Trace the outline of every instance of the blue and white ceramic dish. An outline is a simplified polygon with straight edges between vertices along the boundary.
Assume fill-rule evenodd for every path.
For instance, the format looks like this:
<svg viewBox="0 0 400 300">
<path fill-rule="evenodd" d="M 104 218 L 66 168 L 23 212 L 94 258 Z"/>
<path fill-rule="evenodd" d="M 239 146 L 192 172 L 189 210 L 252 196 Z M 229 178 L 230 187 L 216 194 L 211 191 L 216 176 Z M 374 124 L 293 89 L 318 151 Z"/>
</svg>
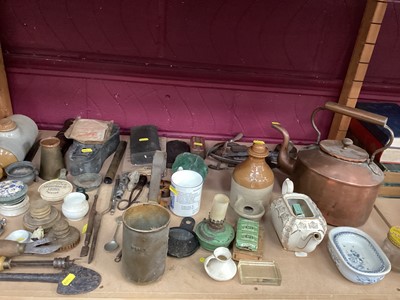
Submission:
<svg viewBox="0 0 400 300">
<path fill-rule="evenodd" d="M 1 182 L 0 183 L 0 204 L 6 204 L 11 205 L 19 203 L 19 202 L 23 201 L 28 190 L 28 186 L 26 184 L 21 181 L 17 180 L 6 180 Z"/>
<path fill-rule="evenodd" d="M 343 226 L 331 229 L 329 233 L 328 248 L 330 254 L 338 269 L 345 278 L 355 283 L 366 285 L 375 283 L 381 281 L 391 269 L 391 265 L 387 257 L 375 241 L 366 233 L 356 228 Z"/>
</svg>

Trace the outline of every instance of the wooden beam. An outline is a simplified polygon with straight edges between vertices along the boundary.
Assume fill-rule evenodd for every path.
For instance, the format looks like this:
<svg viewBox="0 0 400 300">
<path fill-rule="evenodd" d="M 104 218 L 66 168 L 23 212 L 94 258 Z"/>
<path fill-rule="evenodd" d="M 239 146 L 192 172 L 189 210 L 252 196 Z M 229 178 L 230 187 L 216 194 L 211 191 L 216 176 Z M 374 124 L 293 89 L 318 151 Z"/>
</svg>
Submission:
<svg viewBox="0 0 400 300">
<path fill-rule="evenodd" d="M 11 101 L 9 92 L 8 83 L 5 70 L 3 58 L 2 53 L 1 44 L 0 47 L 0 118 L 3 118 L 13 114 Z"/>
<path fill-rule="evenodd" d="M 365 9 L 356 41 L 355 45 L 341 92 L 338 103 L 355 108 L 363 83 L 373 52 L 387 7 L 387 1 L 368 0 Z M 350 118 L 339 114 L 335 114 L 331 126 L 329 134 L 329 139 L 343 139 L 346 135 L 348 127 L 350 122 Z"/>
</svg>

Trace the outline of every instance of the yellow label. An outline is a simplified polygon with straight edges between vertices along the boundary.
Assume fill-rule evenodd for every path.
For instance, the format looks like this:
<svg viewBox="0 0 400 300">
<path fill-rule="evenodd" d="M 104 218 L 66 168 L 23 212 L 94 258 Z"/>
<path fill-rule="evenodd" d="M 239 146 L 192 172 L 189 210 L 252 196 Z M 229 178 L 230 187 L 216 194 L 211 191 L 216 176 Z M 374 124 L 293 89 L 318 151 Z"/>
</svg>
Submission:
<svg viewBox="0 0 400 300">
<path fill-rule="evenodd" d="M 87 223 L 83 226 L 82 230 L 82 234 L 85 234 L 87 230 L 88 224 Z"/>
<path fill-rule="evenodd" d="M 194 142 L 194 145 L 197 146 L 203 146 L 203 143 L 199 142 Z"/>
<path fill-rule="evenodd" d="M 67 286 L 74 280 L 76 276 L 74 274 L 70 273 L 62 280 L 61 284 L 62 283 L 65 286 Z"/>
<path fill-rule="evenodd" d="M 256 144 L 265 144 L 264 141 L 258 140 L 254 140 L 253 143 Z"/>
<path fill-rule="evenodd" d="M 398 226 L 392 226 L 389 231 L 388 237 L 391 242 L 396 246 L 400 248 L 400 227 Z"/>
<path fill-rule="evenodd" d="M 149 141 L 149 138 L 145 137 L 146 138 L 139 138 L 139 140 L 140 142 Z"/>
<path fill-rule="evenodd" d="M 84 148 L 80 151 L 83 153 L 89 153 L 93 152 L 92 148 Z"/>
<path fill-rule="evenodd" d="M 170 191 L 174 193 L 176 196 L 178 193 L 178 192 L 171 184 L 169 188 L 170 190 Z"/>
</svg>

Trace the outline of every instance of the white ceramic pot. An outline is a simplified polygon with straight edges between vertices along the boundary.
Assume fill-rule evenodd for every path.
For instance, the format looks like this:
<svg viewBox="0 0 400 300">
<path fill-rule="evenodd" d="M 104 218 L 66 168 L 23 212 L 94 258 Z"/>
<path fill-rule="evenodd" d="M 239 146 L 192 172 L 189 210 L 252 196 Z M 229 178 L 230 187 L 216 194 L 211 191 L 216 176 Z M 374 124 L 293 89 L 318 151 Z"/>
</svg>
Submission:
<svg viewBox="0 0 400 300">
<path fill-rule="evenodd" d="M 315 204 L 307 195 L 293 192 L 293 183 L 287 178 L 282 187 L 282 196 L 272 201 L 271 206 L 271 215 L 274 228 L 284 249 L 286 250 L 304 254 L 314 251 L 317 245 L 321 243 L 327 230 L 327 224 L 322 214 Z"/>
<path fill-rule="evenodd" d="M 68 219 L 72 221 L 78 221 L 82 219 L 86 215 L 89 210 L 89 203 L 88 203 L 84 194 L 79 192 L 72 192 L 65 197 L 62 206 L 62 212 L 64 216 Z"/>
</svg>

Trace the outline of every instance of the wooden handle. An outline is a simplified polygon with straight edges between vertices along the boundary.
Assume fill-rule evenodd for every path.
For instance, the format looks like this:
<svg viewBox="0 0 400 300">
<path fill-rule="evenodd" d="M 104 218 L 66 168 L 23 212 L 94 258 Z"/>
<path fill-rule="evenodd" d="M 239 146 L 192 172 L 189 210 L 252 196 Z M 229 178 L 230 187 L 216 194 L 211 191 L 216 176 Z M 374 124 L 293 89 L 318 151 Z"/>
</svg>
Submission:
<svg viewBox="0 0 400 300">
<path fill-rule="evenodd" d="M 25 245 L 23 243 L 19 243 L 15 241 L 7 240 L 0 240 L 0 256 L 11 257 L 17 256 L 23 254 L 25 249 Z"/>
</svg>

